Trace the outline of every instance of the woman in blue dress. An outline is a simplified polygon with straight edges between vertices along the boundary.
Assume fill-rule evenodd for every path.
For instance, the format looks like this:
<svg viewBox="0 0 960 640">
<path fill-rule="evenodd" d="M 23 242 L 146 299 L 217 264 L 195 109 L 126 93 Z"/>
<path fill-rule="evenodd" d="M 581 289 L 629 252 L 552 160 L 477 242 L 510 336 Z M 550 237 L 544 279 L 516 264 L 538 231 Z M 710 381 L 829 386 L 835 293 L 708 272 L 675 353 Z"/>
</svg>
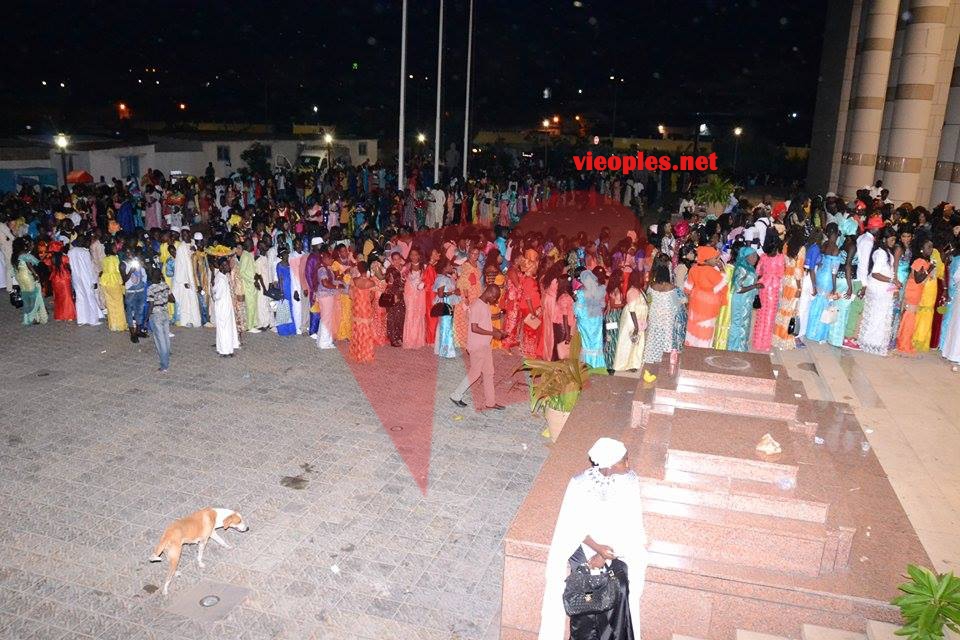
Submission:
<svg viewBox="0 0 960 640">
<path fill-rule="evenodd" d="M 842 263 L 837 242 L 839 231 L 836 223 L 829 223 L 825 229 L 826 241 L 823 246 L 819 262 L 815 267 L 815 274 L 814 279 L 815 285 L 814 296 L 809 308 L 806 329 L 806 338 L 821 343 L 826 341 L 831 327 L 822 321 L 823 314 L 830 306 L 836 287 L 837 275 Z"/>
<path fill-rule="evenodd" d="M 913 239 L 914 241 L 914 226 L 904 223 L 900 225 L 897 245 L 895 249 L 895 255 L 899 255 L 896 267 L 896 277 L 899 282 L 906 283 L 911 274 Z M 898 292 L 897 301 L 893 308 L 892 339 L 896 340 L 902 315 L 906 286 L 901 286 Z"/>
<path fill-rule="evenodd" d="M 727 341 L 727 351 L 745 352 L 749 350 L 754 300 L 763 285 L 757 281 L 756 267 L 759 257 L 755 248 L 745 244 L 736 251 L 732 281 L 732 291 L 730 306 L 730 322 Z"/>
<path fill-rule="evenodd" d="M 445 302 L 453 310 L 461 301 L 453 276 L 455 269 L 455 264 L 445 258 L 441 258 L 437 265 L 438 274 L 433 285 L 435 303 Z M 434 346 L 434 351 L 437 356 L 445 358 L 453 358 L 457 356 L 455 344 L 453 325 L 453 313 L 440 317 L 437 327 L 437 331 Z"/>
<path fill-rule="evenodd" d="M 291 270 L 289 263 L 289 252 L 285 244 L 279 248 L 279 257 L 280 261 L 277 265 L 276 270 L 280 288 L 283 294 L 283 299 L 279 300 L 275 314 L 276 326 L 276 332 L 281 336 L 296 335 L 296 325 L 293 319 L 293 295 L 299 296 L 299 292 L 295 292 L 292 285 Z"/>
<path fill-rule="evenodd" d="M 603 350 L 604 328 L 604 311 L 605 289 L 599 282 L 597 276 L 591 271 L 585 270 L 580 273 L 579 279 L 582 287 L 574 302 L 574 313 L 581 341 L 581 359 L 588 367 L 605 369 L 606 365 Z"/>
<path fill-rule="evenodd" d="M 838 310 L 835 322 L 830 325 L 827 339 L 830 345 L 842 348 L 845 337 L 845 331 L 851 303 L 853 302 L 852 287 L 852 282 L 856 269 L 854 262 L 856 250 L 856 236 L 847 236 L 844 248 L 839 255 L 840 263 L 835 292 L 838 297 L 833 303 Z"/>
<path fill-rule="evenodd" d="M 960 255 L 958 255 L 957 247 L 951 242 L 943 252 L 944 258 L 949 259 L 946 281 L 948 288 L 946 310 L 943 315 L 938 349 L 943 352 L 948 332 L 947 328 L 951 326 L 951 319 L 953 314 L 957 313 L 956 308 L 956 298 L 960 292 L 958 282 L 957 274 L 960 269 Z"/>
</svg>

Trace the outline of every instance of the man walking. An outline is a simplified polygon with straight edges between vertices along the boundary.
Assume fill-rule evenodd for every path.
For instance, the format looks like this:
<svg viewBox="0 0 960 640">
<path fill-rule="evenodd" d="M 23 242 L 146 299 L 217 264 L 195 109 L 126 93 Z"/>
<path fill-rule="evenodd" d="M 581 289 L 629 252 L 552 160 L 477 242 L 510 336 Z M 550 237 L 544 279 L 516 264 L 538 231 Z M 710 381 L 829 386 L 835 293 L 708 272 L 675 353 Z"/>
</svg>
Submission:
<svg viewBox="0 0 960 640">
<path fill-rule="evenodd" d="M 492 339 L 502 340 L 506 335 L 500 330 L 493 328 L 490 306 L 498 301 L 501 289 L 495 285 L 489 285 L 478 299 L 468 306 L 468 318 L 469 328 L 466 345 L 470 360 L 468 373 L 450 397 L 451 401 L 457 406 L 466 407 L 467 403 L 462 399 L 467 390 L 482 376 L 484 392 L 485 409 L 503 410 L 503 406 L 496 403 L 494 383 L 494 369 L 491 343 Z"/>
</svg>

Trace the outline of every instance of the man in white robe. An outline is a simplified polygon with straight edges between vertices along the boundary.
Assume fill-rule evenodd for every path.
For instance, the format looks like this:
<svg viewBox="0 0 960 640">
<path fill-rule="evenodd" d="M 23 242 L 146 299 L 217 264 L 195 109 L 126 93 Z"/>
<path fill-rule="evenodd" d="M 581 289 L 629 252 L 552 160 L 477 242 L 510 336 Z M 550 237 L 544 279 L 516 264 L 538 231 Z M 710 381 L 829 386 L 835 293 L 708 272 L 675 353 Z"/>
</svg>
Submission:
<svg viewBox="0 0 960 640">
<path fill-rule="evenodd" d="M 230 262 L 225 258 L 220 258 L 214 278 L 214 282 L 212 295 L 214 310 L 213 314 L 216 330 L 216 350 L 222 356 L 232 356 L 235 350 L 240 348 L 240 344 L 228 275 Z"/>
<path fill-rule="evenodd" d="M 0 289 L 6 288 L 8 291 L 12 291 L 15 284 L 15 271 L 9 262 L 12 257 L 13 242 L 15 237 L 7 221 L 0 224 L 0 258 L 2 258 L 2 264 L 0 264 Z"/>
<path fill-rule="evenodd" d="M 76 299 L 75 303 L 77 314 L 77 324 L 96 326 L 105 315 L 100 305 L 98 293 L 98 281 L 99 273 L 94 272 L 91 256 L 86 240 L 79 237 L 73 244 L 67 254 L 69 260 L 72 278 L 72 284 Z"/>
<path fill-rule="evenodd" d="M 622 442 L 608 438 L 600 438 L 588 452 L 594 466 L 574 477 L 566 489 L 548 554 L 544 595 L 538 640 L 561 640 L 565 637 L 566 617 L 562 597 L 569 568 L 568 561 L 579 547 L 592 567 L 617 559 L 627 564 L 628 604 L 634 637 L 640 638 L 640 598 L 643 588 L 646 566 L 646 538 L 642 515 L 642 502 L 639 478 L 629 468 L 626 449 Z"/>
<path fill-rule="evenodd" d="M 182 241 L 177 243 L 172 290 L 177 303 L 180 326 L 195 327 L 200 327 L 202 322 L 193 266 L 193 248 L 190 242 L 190 234 L 188 230 L 183 232 Z"/>
<path fill-rule="evenodd" d="M 426 227 L 435 228 L 442 226 L 443 222 L 446 197 L 438 182 L 430 191 L 428 212 L 426 219 Z"/>
</svg>

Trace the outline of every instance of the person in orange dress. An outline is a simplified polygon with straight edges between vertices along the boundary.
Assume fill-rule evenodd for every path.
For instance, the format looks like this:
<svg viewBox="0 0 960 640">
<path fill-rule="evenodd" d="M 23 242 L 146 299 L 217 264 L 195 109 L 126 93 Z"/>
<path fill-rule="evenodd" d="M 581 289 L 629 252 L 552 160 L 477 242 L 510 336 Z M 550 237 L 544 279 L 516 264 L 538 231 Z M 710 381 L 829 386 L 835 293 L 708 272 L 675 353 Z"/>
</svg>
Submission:
<svg viewBox="0 0 960 640">
<path fill-rule="evenodd" d="M 374 319 L 372 323 L 372 333 L 375 346 L 385 346 L 391 344 L 386 331 L 387 317 L 387 308 L 379 306 L 379 300 L 381 295 L 386 292 L 387 286 L 384 269 L 380 261 L 375 259 L 370 262 L 370 272 L 374 288 L 373 301 L 374 307 Z"/>
<path fill-rule="evenodd" d="M 527 268 L 521 277 L 520 308 L 519 316 L 521 320 L 521 347 L 524 357 L 543 359 L 544 355 L 541 350 L 541 338 L 543 321 L 552 321 L 542 317 L 542 301 L 539 286 L 536 278 L 538 262 L 525 254 L 525 264 Z"/>
<path fill-rule="evenodd" d="M 366 363 L 374 361 L 375 338 L 373 324 L 376 318 L 376 291 L 373 280 L 369 276 L 369 271 L 366 262 L 359 262 L 356 267 L 359 274 L 353 281 L 350 293 L 352 308 L 352 334 L 349 346 L 349 355 L 355 362 Z"/>
<path fill-rule="evenodd" d="M 696 256 L 696 264 L 689 270 L 684 288 L 689 300 L 687 327 L 685 345 L 689 346 L 711 348 L 717 317 L 726 299 L 727 283 L 721 264 L 719 252 L 712 246 L 697 247 Z"/>
<path fill-rule="evenodd" d="M 918 255 L 911 265 L 911 272 L 905 284 L 904 305 L 897 336 L 897 348 L 901 353 L 910 354 L 915 353 L 914 335 L 917 325 L 918 308 L 927 280 L 931 277 L 935 277 L 928 258 L 932 250 L 932 242 L 927 239 L 922 246 Z"/>
<path fill-rule="evenodd" d="M 479 267 L 479 257 L 480 251 L 475 247 L 470 247 L 468 254 L 468 259 L 460 267 L 459 276 L 457 280 L 457 288 L 461 293 L 461 303 L 454 308 L 454 331 L 457 346 L 465 347 L 467 337 L 468 321 L 468 310 L 471 303 L 480 297 L 483 290 L 482 277 Z"/>
<path fill-rule="evenodd" d="M 48 248 L 50 255 L 50 286 L 52 290 L 54 300 L 53 307 L 53 320 L 68 321 L 75 321 L 77 317 L 75 304 L 73 299 L 71 274 L 68 257 L 63 253 L 64 246 L 62 242 L 54 241 L 49 244 Z"/>
</svg>

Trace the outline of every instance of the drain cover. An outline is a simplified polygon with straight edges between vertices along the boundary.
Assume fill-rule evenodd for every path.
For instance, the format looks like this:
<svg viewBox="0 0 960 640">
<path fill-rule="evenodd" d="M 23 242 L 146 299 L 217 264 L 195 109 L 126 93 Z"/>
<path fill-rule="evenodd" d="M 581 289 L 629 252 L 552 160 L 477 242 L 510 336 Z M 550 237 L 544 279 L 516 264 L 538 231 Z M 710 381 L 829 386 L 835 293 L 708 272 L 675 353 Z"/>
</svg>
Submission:
<svg viewBox="0 0 960 640">
<path fill-rule="evenodd" d="M 214 606 L 220 602 L 220 597 L 215 595 L 208 595 L 199 600 L 199 605 L 202 607 L 210 607 Z"/>
<path fill-rule="evenodd" d="M 390 427 L 390 431 L 395 432 L 403 431 L 404 428 L 401 426 L 392 426 L 394 427 Z"/>
<path fill-rule="evenodd" d="M 37 377 L 46 377 L 50 375 L 50 371 L 41 370 L 36 373 Z"/>
</svg>

